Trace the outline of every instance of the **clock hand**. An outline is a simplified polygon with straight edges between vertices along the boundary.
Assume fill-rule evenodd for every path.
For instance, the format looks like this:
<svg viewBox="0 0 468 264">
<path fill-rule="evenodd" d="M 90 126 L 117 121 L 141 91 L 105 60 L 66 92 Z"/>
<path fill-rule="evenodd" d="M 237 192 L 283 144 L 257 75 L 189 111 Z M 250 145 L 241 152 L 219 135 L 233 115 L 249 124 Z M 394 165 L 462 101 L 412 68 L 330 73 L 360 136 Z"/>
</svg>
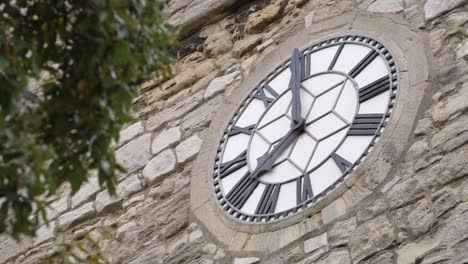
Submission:
<svg viewBox="0 0 468 264">
<path fill-rule="evenodd" d="M 256 169 L 252 172 L 251 177 L 258 177 L 269 171 L 273 168 L 274 161 L 286 150 L 295 139 L 301 135 L 305 127 L 305 120 L 301 119 L 288 133 L 273 149 L 270 153 L 266 153 L 258 159 L 258 163 Z"/>
<path fill-rule="evenodd" d="M 292 95 L 292 120 L 291 127 L 295 126 L 295 124 L 299 123 L 302 118 L 301 113 L 300 87 L 301 70 L 300 59 L 300 53 L 298 49 L 294 49 L 292 56 L 291 68 L 292 74 L 291 79 L 292 77 L 292 89 L 291 87 Z"/>
</svg>

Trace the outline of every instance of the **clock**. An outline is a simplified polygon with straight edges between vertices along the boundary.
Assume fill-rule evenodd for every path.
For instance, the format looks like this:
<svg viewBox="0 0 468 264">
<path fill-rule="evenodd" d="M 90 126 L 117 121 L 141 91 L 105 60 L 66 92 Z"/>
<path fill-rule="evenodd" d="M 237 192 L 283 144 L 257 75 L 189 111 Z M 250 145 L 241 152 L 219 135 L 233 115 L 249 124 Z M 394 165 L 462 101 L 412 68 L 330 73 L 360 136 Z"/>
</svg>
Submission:
<svg viewBox="0 0 468 264">
<path fill-rule="evenodd" d="M 399 72 L 392 55 L 383 43 L 369 36 L 347 35 L 327 39 L 300 50 L 292 49 L 290 58 L 280 65 L 272 65 L 272 71 L 257 83 L 240 105 L 224 131 L 217 150 L 211 181 L 213 194 L 222 212 L 229 217 L 243 223 L 262 223 L 280 221 L 300 213 L 312 207 L 343 183 L 371 153 L 374 146 L 384 132 L 387 123 L 392 115 L 399 87 Z"/>
</svg>

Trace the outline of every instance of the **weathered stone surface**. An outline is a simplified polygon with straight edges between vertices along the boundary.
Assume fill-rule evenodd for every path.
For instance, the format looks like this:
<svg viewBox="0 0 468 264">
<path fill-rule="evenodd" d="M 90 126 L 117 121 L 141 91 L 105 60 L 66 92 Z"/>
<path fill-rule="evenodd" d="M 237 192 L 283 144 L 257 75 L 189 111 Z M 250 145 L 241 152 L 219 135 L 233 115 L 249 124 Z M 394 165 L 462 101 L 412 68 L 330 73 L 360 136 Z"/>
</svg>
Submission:
<svg viewBox="0 0 468 264">
<path fill-rule="evenodd" d="M 462 45 L 461 44 L 457 51 L 457 58 L 460 59 L 468 60 L 468 41 L 465 40 Z"/>
<path fill-rule="evenodd" d="M 194 0 L 196 1 L 191 1 L 190 5 L 186 7 L 184 14 L 183 21 L 181 22 L 182 30 L 182 34 L 186 34 L 196 29 L 201 25 L 205 23 L 211 17 L 220 13 L 240 0 Z"/>
<path fill-rule="evenodd" d="M 176 159 L 174 154 L 172 150 L 169 149 L 162 152 L 149 161 L 143 170 L 142 174 L 145 179 L 151 184 L 152 183 L 158 182 L 162 180 L 162 177 L 168 174 L 174 170 L 176 165 Z"/>
<path fill-rule="evenodd" d="M 351 259 L 347 250 L 341 250 L 337 251 L 334 251 L 330 253 L 330 255 L 323 260 L 322 260 L 316 263 L 319 264 L 351 264 Z"/>
<path fill-rule="evenodd" d="M 372 203 L 368 204 L 363 204 L 362 208 L 358 211 L 357 217 L 359 222 L 363 222 L 368 220 L 384 212 L 386 208 L 387 205 L 385 203 L 383 199 L 376 199 L 378 200 L 373 200 L 369 201 Z"/>
<path fill-rule="evenodd" d="M 79 191 L 74 194 L 71 199 L 71 207 L 74 208 L 91 199 L 100 189 L 100 188 L 97 176 L 94 175 L 88 178 L 88 182 L 84 183 L 79 190 Z"/>
<path fill-rule="evenodd" d="M 435 220 L 435 217 L 431 210 L 431 203 L 426 200 L 421 200 L 408 216 L 407 220 L 410 228 L 415 236 L 420 236 L 428 231 L 431 227 Z"/>
<path fill-rule="evenodd" d="M 177 158 L 178 163 L 183 163 L 194 157 L 197 154 L 201 147 L 202 141 L 197 135 L 193 135 L 193 136 L 185 140 L 178 145 L 175 150 Z"/>
<path fill-rule="evenodd" d="M 350 218 L 344 221 L 338 222 L 333 225 L 328 232 L 329 243 L 334 247 L 342 246 L 347 244 L 352 233 L 355 229 L 357 225 L 357 222 L 355 217 Z"/>
<path fill-rule="evenodd" d="M 362 259 L 374 253 L 386 248 L 393 243 L 396 237 L 392 226 L 388 220 L 384 215 L 380 215 L 382 216 L 377 217 L 362 224 L 356 228 L 352 234 L 351 239 L 349 244 L 353 261 L 357 262 Z"/>
<path fill-rule="evenodd" d="M 260 261 L 260 259 L 255 257 L 250 257 L 246 258 L 235 258 L 233 264 L 252 264 L 259 263 Z"/>
<path fill-rule="evenodd" d="M 186 99 L 167 109 L 157 113 L 148 119 L 147 124 L 147 129 L 150 131 L 156 130 L 166 123 L 175 119 L 179 118 L 196 107 L 201 101 L 203 97 L 203 92 L 201 91 Z"/>
<path fill-rule="evenodd" d="M 429 150 L 429 146 L 425 140 L 422 140 L 415 142 L 410 148 L 408 151 L 406 159 L 410 161 L 415 159 L 428 152 Z"/>
<path fill-rule="evenodd" d="M 425 173 L 420 177 L 425 177 L 425 184 L 431 188 L 443 185 L 461 177 L 468 175 L 468 166 L 465 166 L 468 162 L 463 152 L 460 152 L 454 155 L 446 156 L 435 165 L 433 166 Z"/>
<path fill-rule="evenodd" d="M 33 247 L 33 242 L 31 238 L 25 237 L 23 237 L 21 241 L 17 241 L 10 237 L 11 236 L 2 235 L 0 238 L 0 256 L 2 257 L 0 260 L 3 264 L 7 260 L 15 256 L 17 256 L 29 248 Z M 8 264 L 12 263 L 14 262 L 8 262 Z"/>
<path fill-rule="evenodd" d="M 263 9 L 253 13 L 249 15 L 245 27 L 246 32 L 251 33 L 256 33 L 260 32 L 270 23 L 275 20 L 280 16 L 284 9 L 286 1 L 282 0 L 276 0 L 271 4 Z"/>
<path fill-rule="evenodd" d="M 416 259 L 420 256 L 424 254 L 437 246 L 438 243 L 437 243 L 436 239 L 432 238 L 427 238 L 417 243 L 412 243 L 405 245 L 399 249 L 398 249 L 397 253 L 398 257 L 397 262 L 403 264 L 408 264 L 415 263 Z"/>
<path fill-rule="evenodd" d="M 324 224 L 327 224 L 344 215 L 348 212 L 348 208 L 346 204 L 342 198 L 338 198 L 327 206 L 322 210 L 322 217 Z"/>
<path fill-rule="evenodd" d="M 100 213 L 106 210 L 108 210 L 120 205 L 123 199 L 136 192 L 140 191 L 142 188 L 141 182 L 136 175 L 132 175 L 117 185 L 116 192 L 116 196 L 111 196 L 106 189 L 99 193 L 96 197 L 95 205 L 96 207 L 96 212 Z"/>
<path fill-rule="evenodd" d="M 432 203 L 432 207 L 431 209 L 435 216 L 438 217 L 445 213 L 446 212 L 450 209 L 456 206 L 458 202 L 454 190 L 449 190 L 448 192 L 444 194 L 439 197 Z"/>
<path fill-rule="evenodd" d="M 184 118 L 182 121 L 181 128 L 184 133 L 187 136 L 204 128 L 208 126 L 212 119 L 213 115 L 223 101 L 224 100 L 222 96 L 219 96 L 212 99 L 188 114 Z"/>
<path fill-rule="evenodd" d="M 180 127 L 175 127 L 164 130 L 160 133 L 154 138 L 151 146 L 152 152 L 153 154 L 157 154 L 169 147 L 173 147 L 175 144 L 179 143 L 182 135 L 180 129 Z"/>
<path fill-rule="evenodd" d="M 440 131 L 434 135 L 431 141 L 432 148 L 436 148 L 453 139 L 460 134 L 466 131 L 468 131 L 468 116 L 465 115 L 456 120 L 452 123 L 447 126 L 446 126 Z"/>
<path fill-rule="evenodd" d="M 93 206 L 93 202 L 90 202 L 72 211 L 66 213 L 62 215 L 58 218 L 59 224 L 58 228 L 62 231 L 67 229 L 73 226 L 90 218 L 95 215 L 95 210 Z"/>
<path fill-rule="evenodd" d="M 131 125 L 123 130 L 119 133 L 119 141 L 118 146 L 120 146 L 126 143 L 131 140 L 137 136 L 141 135 L 144 131 L 144 127 L 142 122 L 140 121 Z"/>
<path fill-rule="evenodd" d="M 69 197 L 65 196 L 54 202 L 52 202 L 46 210 L 47 216 L 49 220 L 52 220 L 56 218 L 68 209 L 68 198 Z"/>
<path fill-rule="evenodd" d="M 466 242 L 466 237 L 468 230 L 468 204 L 467 202 L 459 204 L 453 211 L 449 217 L 445 220 L 440 229 L 437 233 L 437 238 L 439 242 L 440 240 L 441 245 L 452 246 L 456 244 L 465 240 Z"/>
<path fill-rule="evenodd" d="M 395 208 L 403 205 L 411 201 L 413 201 L 419 198 L 423 195 L 421 186 L 420 182 L 416 179 L 407 179 L 400 182 L 396 184 L 387 192 L 387 196 L 390 208 Z"/>
<path fill-rule="evenodd" d="M 427 134 L 429 131 L 433 129 L 433 127 L 432 120 L 429 118 L 424 118 L 419 120 L 416 127 L 414 132 L 416 136 L 423 135 Z"/>
<path fill-rule="evenodd" d="M 404 10 L 403 0 L 377 0 L 370 5 L 367 10 L 370 12 L 379 13 L 395 13 L 400 12 Z"/>
<path fill-rule="evenodd" d="M 395 262 L 395 257 L 393 253 L 389 252 L 383 252 L 385 253 L 379 254 L 371 259 L 372 260 L 369 260 L 368 264 L 394 264 Z"/>
<path fill-rule="evenodd" d="M 235 56 L 240 57 L 254 49 L 257 45 L 261 43 L 263 36 L 263 34 L 257 34 L 255 35 L 247 36 L 246 38 L 239 41 L 235 42 L 233 51 Z"/>
<path fill-rule="evenodd" d="M 433 19 L 442 14 L 449 11 L 454 8 L 455 8 L 460 5 L 465 1 L 463 0 L 442 0 L 444 1 L 438 0 L 428 0 L 425 5 L 424 7 L 425 15 L 426 19 L 429 20 Z"/>
<path fill-rule="evenodd" d="M 327 246 L 328 242 L 327 235 L 327 233 L 324 233 L 320 235 L 315 237 L 310 238 L 304 241 L 304 251 L 305 253 L 309 253 L 314 251 L 324 246 Z"/>
<path fill-rule="evenodd" d="M 328 5 L 329 1 L 325 1 L 326 4 L 321 8 L 319 9 L 314 13 L 313 20 L 314 23 L 335 17 L 348 12 L 352 11 L 354 6 L 354 1 L 346 0 L 337 1 L 335 5 Z"/>
<path fill-rule="evenodd" d="M 468 83 L 464 83 L 459 92 L 449 97 L 445 100 L 436 104 L 432 109 L 431 113 L 433 118 L 436 122 L 440 122 L 445 121 L 451 116 L 458 112 L 465 110 L 468 106 L 468 100 L 465 99 L 468 98 Z"/>
<path fill-rule="evenodd" d="M 189 238 L 189 242 L 192 242 L 197 240 L 203 237 L 203 234 L 201 230 L 199 229 L 196 230 L 190 233 Z"/>
<path fill-rule="evenodd" d="M 51 221 L 53 222 L 49 222 L 49 225 L 44 225 L 38 229 L 36 233 L 36 237 L 33 239 L 35 245 L 41 244 L 41 243 L 51 239 L 54 237 L 55 221 Z"/>
<path fill-rule="evenodd" d="M 256 47 L 256 51 L 259 53 L 263 52 L 265 49 L 274 44 L 274 40 L 270 38 L 271 39 L 268 39 L 261 44 Z"/>
<path fill-rule="evenodd" d="M 214 34 L 209 35 L 205 41 L 205 50 L 211 55 L 215 57 L 228 52 L 230 51 L 233 45 L 231 37 L 232 38 L 231 34 L 227 31 L 222 31 Z"/>
<path fill-rule="evenodd" d="M 139 169 L 145 165 L 148 161 L 150 157 L 150 151 L 149 147 L 151 143 L 150 140 L 151 134 L 147 133 L 129 142 L 120 148 L 116 152 L 116 158 L 119 164 L 120 164 L 126 169 L 129 174 Z"/>
<path fill-rule="evenodd" d="M 216 78 L 212 80 L 205 91 L 204 95 L 204 99 L 207 100 L 220 93 L 224 91 L 229 85 L 233 83 L 240 74 L 239 70 L 234 72 L 217 78 Z"/>
</svg>

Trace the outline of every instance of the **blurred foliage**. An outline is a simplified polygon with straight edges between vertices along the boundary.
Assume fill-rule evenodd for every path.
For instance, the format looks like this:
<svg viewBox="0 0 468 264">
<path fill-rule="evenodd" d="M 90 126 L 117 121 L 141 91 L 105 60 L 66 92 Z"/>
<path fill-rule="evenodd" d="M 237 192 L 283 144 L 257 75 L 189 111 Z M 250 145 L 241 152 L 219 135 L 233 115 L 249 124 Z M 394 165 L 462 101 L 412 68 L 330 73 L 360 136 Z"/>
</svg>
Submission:
<svg viewBox="0 0 468 264">
<path fill-rule="evenodd" d="M 0 233 L 7 233 L 18 239 L 20 234 L 34 235 L 41 218 L 47 223 L 45 209 L 50 198 L 63 183 L 69 182 L 73 192 L 77 191 L 91 172 L 97 172 L 100 185 L 106 185 L 110 193 L 114 193 L 119 171 L 124 171 L 116 162 L 113 146 L 118 141 L 119 131 L 123 124 L 131 120 L 129 113 L 132 100 L 139 92 L 139 84 L 153 76 L 170 74 L 169 64 L 172 60 L 169 50 L 177 43 L 177 30 L 165 22 L 162 10 L 166 3 L 159 0 L 10 0 L 0 2 Z"/>
<path fill-rule="evenodd" d="M 107 242 L 113 239 L 112 233 L 108 232 L 103 232 L 102 234 L 98 233 L 98 236 L 89 234 L 78 240 L 66 241 L 61 242 L 55 250 L 55 251 L 48 259 L 47 264 L 73 264 L 77 263 L 84 264 L 105 264 L 110 263 L 108 259 L 103 252 Z"/>
</svg>

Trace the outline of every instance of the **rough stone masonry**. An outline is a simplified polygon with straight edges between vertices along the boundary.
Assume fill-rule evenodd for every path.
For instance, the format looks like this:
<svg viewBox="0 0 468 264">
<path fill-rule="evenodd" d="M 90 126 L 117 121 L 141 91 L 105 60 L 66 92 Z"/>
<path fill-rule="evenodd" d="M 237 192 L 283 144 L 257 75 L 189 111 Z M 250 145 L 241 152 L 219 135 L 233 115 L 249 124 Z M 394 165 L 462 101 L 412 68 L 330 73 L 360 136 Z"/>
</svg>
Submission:
<svg viewBox="0 0 468 264">
<path fill-rule="evenodd" d="M 69 239 L 81 240 L 87 234 L 99 240 L 101 247 L 111 263 L 231 263 L 240 264 L 263 263 L 318 263 L 323 264 L 386 263 L 468 263 L 468 1 L 461 0 L 172 0 L 165 12 L 171 22 L 181 26 L 184 46 L 178 50 L 178 59 L 174 66 L 174 76 L 169 80 L 155 79 L 143 84 L 141 93 L 134 102 L 133 114 L 139 121 L 122 130 L 116 156 L 129 172 L 121 175 L 116 197 L 112 197 L 100 188 L 94 177 L 73 197 L 64 185 L 48 212 L 52 223 L 40 227 L 37 238 L 24 239 L 20 244 L 6 237 L 0 238 L 0 263 L 45 263 L 61 241 Z M 412 139 L 405 144 L 406 153 L 396 165 L 381 161 L 356 185 L 354 195 L 338 201 L 334 211 L 310 219 L 309 232 L 299 240 L 293 241 L 277 252 L 251 252 L 243 250 L 250 242 L 248 237 L 238 252 L 227 251 L 223 241 L 217 241 L 190 213 L 189 188 L 192 165 L 206 136 L 206 131 L 217 108 L 227 95 L 234 93 L 242 80 L 256 67 L 258 62 L 299 29 L 313 27 L 318 33 L 332 28 L 346 30 L 362 16 L 376 15 L 405 27 L 423 38 L 429 65 L 429 80 L 424 80 L 430 87 L 419 112 L 419 120 L 412 129 Z"/>
</svg>

